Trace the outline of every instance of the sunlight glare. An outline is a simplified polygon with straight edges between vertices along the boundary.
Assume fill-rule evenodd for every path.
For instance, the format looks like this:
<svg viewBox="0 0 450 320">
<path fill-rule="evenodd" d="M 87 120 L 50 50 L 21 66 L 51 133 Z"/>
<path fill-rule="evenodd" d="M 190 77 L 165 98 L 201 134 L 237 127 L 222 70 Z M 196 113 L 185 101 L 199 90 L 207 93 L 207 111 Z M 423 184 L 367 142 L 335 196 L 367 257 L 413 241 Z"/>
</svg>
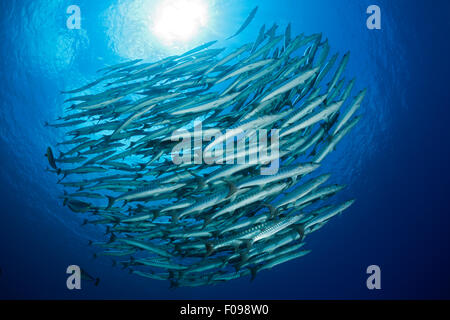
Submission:
<svg viewBox="0 0 450 320">
<path fill-rule="evenodd" d="M 204 0 L 163 0 L 157 9 L 153 28 L 153 32 L 161 39 L 168 42 L 181 41 L 187 41 L 197 34 L 200 28 L 205 27 L 207 23 L 207 6 Z"/>
</svg>

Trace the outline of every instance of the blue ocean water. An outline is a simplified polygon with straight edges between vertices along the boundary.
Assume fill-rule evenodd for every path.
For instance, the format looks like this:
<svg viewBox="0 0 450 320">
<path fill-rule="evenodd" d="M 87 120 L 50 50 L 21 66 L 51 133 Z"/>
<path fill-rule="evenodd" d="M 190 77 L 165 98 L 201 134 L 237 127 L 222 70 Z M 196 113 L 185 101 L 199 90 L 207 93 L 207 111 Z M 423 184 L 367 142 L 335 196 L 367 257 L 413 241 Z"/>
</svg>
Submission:
<svg viewBox="0 0 450 320">
<path fill-rule="evenodd" d="M 70 0 L 18 0 L 0 2 L 0 151 L 1 155 L 0 184 L 0 298 L 67 299 L 113 298 L 121 299 L 349 299 L 450 298 L 449 250 L 450 245 L 449 174 L 449 121 L 448 58 L 450 22 L 446 16 L 450 9 L 449 1 L 327 0 L 308 1 L 290 0 L 268 1 L 216 0 L 208 1 L 209 21 L 190 41 L 169 43 L 159 40 L 148 27 L 155 18 L 155 8 L 161 0 L 106 0 L 102 1 Z M 349 210 L 306 239 L 312 254 L 261 273 L 252 283 L 246 278 L 210 287 L 169 289 L 168 283 L 139 278 L 113 267 L 108 259 L 93 259 L 93 250 L 86 241 L 99 236 L 100 231 L 94 227 L 81 227 L 82 217 L 71 212 L 58 198 L 61 191 L 54 176 L 45 171 L 47 160 L 43 155 L 48 145 L 55 145 L 62 135 L 60 131 L 44 127 L 43 123 L 63 114 L 61 91 L 82 85 L 96 77 L 96 70 L 106 65 L 138 58 L 153 60 L 183 52 L 202 43 L 216 39 L 222 40 L 235 32 L 255 5 L 260 6 L 255 20 L 242 34 L 225 44 L 232 47 L 253 40 L 262 24 L 278 23 L 282 28 L 292 21 L 293 34 L 322 32 L 329 42 L 334 53 L 352 52 L 346 76 L 357 78 L 356 89 L 368 88 L 368 95 L 361 110 L 364 118 L 324 164 L 334 175 L 334 180 L 348 185 L 344 196 L 358 199 Z M 98 288 L 87 282 L 79 292 L 66 289 L 66 267 L 72 264 L 79 265 L 102 280 Z M 382 15 L 382 30 L 368 30 L 366 8 L 373 4 L 379 5 Z M 368 290 L 366 268 L 373 264 L 381 266 L 382 290 Z M 82 30 L 68 30 L 66 8 L 73 3 L 81 8 Z"/>
</svg>

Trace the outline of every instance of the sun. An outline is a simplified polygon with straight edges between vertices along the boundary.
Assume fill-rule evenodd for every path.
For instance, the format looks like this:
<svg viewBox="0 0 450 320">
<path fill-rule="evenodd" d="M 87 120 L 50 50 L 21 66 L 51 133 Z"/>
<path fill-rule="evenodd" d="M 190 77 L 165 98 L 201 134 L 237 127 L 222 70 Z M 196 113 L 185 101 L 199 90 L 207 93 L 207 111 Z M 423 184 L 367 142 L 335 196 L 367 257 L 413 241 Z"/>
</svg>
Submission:
<svg viewBox="0 0 450 320">
<path fill-rule="evenodd" d="M 201 28 L 205 27 L 208 21 L 208 7 L 204 0 L 163 0 L 156 10 L 154 17 L 153 32 L 157 37 L 166 42 L 185 42 L 190 40 L 198 33 Z"/>
</svg>

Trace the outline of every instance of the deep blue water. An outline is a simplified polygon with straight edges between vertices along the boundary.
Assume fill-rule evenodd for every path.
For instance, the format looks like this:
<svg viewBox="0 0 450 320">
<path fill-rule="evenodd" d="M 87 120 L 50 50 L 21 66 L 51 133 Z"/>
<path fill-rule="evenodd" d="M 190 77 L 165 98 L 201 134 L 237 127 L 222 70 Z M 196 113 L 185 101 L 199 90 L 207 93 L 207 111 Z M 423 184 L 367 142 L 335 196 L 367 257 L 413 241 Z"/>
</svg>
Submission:
<svg viewBox="0 0 450 320">
<path fill-rule="evenodd" d="M 419 298 L 450 298 L 450 269 L 449 140 L 449 61 L 450 1 L 369 0 L 261 1 L 223 0 L 209 1 L 209 23 L 189 42 L 168 44 L 157 40 L 148 27 L 159 0 L 106 0 L 102 1 L 70 0 L 12 0 L 0 2 L 0 150 L 1 156 L 0 179 L 0 298 L 65 299 L 93 298 L 160 299 L 273 299 L 362 298 L 366 299 Z M 352 51 L 346 77 L 357 76 L 357 90 L 368 87 L 368 95 L 361 109 L 365 117 L 325 163 L 337 182 L 349 184 L 344 196 L 358 199 L 350 209 L 307 238 L 307 248 L 313 250 L 310 255 L 261 273 L 252 284 L 247 278 L 211 287 L 168 289 L 168 283 L 143 279 L 112 267 L 108 259 L 92 259 L 93 249 L 87 246 L 87 240 L 99 235 L 99 229 L 80 226 L 83 217 L 73 213 L 57 198 L 61 191 L 56 183 L 56 177 L 46 172 L 45 148 L 61 139 L 61 132 L 43 127 L 43 123 L 62 114 L 62 97 L 58 91 L 75 87 L 95 78 L 95 71 L 106 65 L 137 58 L 152 60 L 181 52 L 204 42 L 216 39 L 222 40 L 234 32 L 257 3 L 259 8 L 256 18 L 243 33 L 226 44 L 232 46 L 254 39 L 260 26 L 276 22 L 283 28 L 291 21 L 294 34 L 323 32 L 334 52 Z M 65 269 L 73 263 L 101 278 L 100 286 L 85 284 L 82 291 L 67 291 Z M 366 288 L 366 267 L 373 264 L 381 266 L 382 289 L 371 291 Z M 82 30 L 66 29 L 66 8 L 73 3 L 81 7 Z M 382 30 L 368 30 L 366 9 L 371 3 L 380 6 L 382 14 Z"/>
</svg>

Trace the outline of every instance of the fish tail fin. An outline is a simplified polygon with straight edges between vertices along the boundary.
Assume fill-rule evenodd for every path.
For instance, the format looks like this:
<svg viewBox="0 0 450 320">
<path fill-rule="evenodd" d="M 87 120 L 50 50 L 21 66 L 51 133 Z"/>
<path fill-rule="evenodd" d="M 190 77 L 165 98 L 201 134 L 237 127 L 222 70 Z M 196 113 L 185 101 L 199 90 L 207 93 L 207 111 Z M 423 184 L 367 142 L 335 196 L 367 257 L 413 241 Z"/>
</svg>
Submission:
<svg viewBox="0 0 450 320">
<path fill-rule="evenodd" d="M 158 212 L 154 213 L 152 217 L 151 221 L 153 221 L 163 215 L 161 213 L 159 210 Z M 131 208 L 130 209 L 131 211 Z"/>
<path fill-rule="evenodd" d="M 232 245 L 235 254 L 239 253 L 239 251 L 241 243 L 236 242 L 236 243 Z"/>
<path fill-rule="evenodd" d="M 241 264 L 242 264 L 248 261 L 249 257 L 248 253 L 247 252 L 243 252 L 245 253 L 242 253 L 240 257 L 241 257 Z"/>
<path fill-rule="evenodd" d="M 174 250 L 180 253 L 181 253 L 180 243 L 179 245 L 179 243 L 175 243 L 174 246 Z"/>
<path fill-rule="evenodd" d="M 205 179 L 202 177 L 198 175 L 194 175 L 196 179 L 198 190 L 203 190 L 205 188 L 206 184 Z"/>
<path fill-rule="evenodd" d="M 172 219 L 172 224 L 177 224 L 179 220 L 179 213 L 174 213 L 171 215 Z"/>
<path fill-rule="evenodd" d="M 108 243 L 113 243 L 116 239 L 116 237 L 112 232 L 110 238 L 108 241 Z"/>
<path fill-rule="evenodd" d="M 155 178 L 158 178 L 166 171 L 162 170 L 158 170 L 156 167 L 155 172 L 156 170 L 155 174 Z"/>
<path fill-rule="evenodd" d="M 207 283 L 208 285 L 213 284 L 214 284 L 214 283 L 213 279 L 215 274 L 213 273 L 212 273 L 208 276 L 207 281 Z"/>
<path fill-rule="evenodd" d="M 138 141 L 134 141 L 130 142 L 129 148 L 133 148 L 137 142 Z"/>
<path fill-rule="evenodd" d="M 97 286 L 99 285 L 100 279 L 101 278 L 96 278 L 95 281 L 94 285 Z"/>
<path fill-rule="evenodd" d="M 272 205 L 268 203 L 263 203 L 262 205 L 268 208 L 270 212 L 270 219 L 272 219 L 276 217 L 277 215 L 278 217 L 278 209 Z"/>
<path fill-rule="evenodd" d="M 222 264 L 220 265 L 220 269 L 221 269 L 225 268 L 228 264 L 229 262 L 228 258 L 224 258 Z"/>
<path fill-rule="evenodd" d="M 204 257 L 206 257 L 210 256 L 213 252 L 214 250 L 213 246 L 209 243 L 205 243 L 206 252 L 206 256 Z"/>
<path fill-rule="evenodd" d="M 234 266 L 236 273 L 239 272 L 242 267 L 248 260 L 249 259 L 248 254 L 247 252 L 243 252 L 245 253 L 241 253 L 240 257 L 240 261 L 234 265 Z"/>
<path fill-rule="evenodd" d="M 45 128 L 46 127 L 50 126 L 49 125 L 49 124 L 46 120 L 44 123 Z"/>
<path fill-rule="evenodd" d="M 88 219 L 84 219 L 81 225 L 82 226 L 83 226 L 87 225 L 88 221 Z M 88 244 L 91 245 L 92 244 L 92 240 L 89 240 L 90 243 Z"/>
<path fill-rule="evenodd" d="M 91 246 L 92 246 L 93 242 L 92 240 L 88 240 L 88 245 Z"/>
<path fill-rule="evenodd" d="M 177 280 L 173 279 L 171 279 L 170 282 L 170 287 L 168 288 L 173 289 L 175 289 L 179 287 L 179 284 Z"/>
<path fill-rule="evenodd" d="M 252 266 L 250 267 L 249 268 L 249 269 L 251 273 L 251 277 L 250 281 L 252 282 L 256 277 L 256 275 L 258 271 L 256 266 Z"/>
<path fill-rule="evenodd" d="M 113 258 L 112 263 L 112 267 L 116 267 L 117 265 L 116 259 L 115 261 Z"/>
<path fill-rule="evenodd" d="M 97 257 L 98 257 L 96 253 L 93 254 L 93 259 L 97 259 Z"/>
<path fill-rule="evenodd" d="M 114 197 L 108 195 L 106 196 L 108 199 L 108 204 L 106 208 L 106 209 L 110 209 L 113 205 L 116 200 Z"/>
<path fill-rule="evenodd" d="M 302 240 L 303 241 L 305 235 L 305 231 L 304 226 L 296 226 L 295 229 L 298 233 L 300 237 L 299 239 L 301 243 Z"/>
<path fill-rule="evenodd" d="M 247 239 L 242 241 L 245 243 L 247 251 L 251 251 L 250 250 L 253 244 L 253 240 L 251 239 Z"/>
<path fill-rule="evenodd" d="M 226 180 L 224 180 L 226 184 L 227 184 L 229 188 L 229 192 L 227 196 L 227 198 L 229 198 L 233 196 L 237 191 L 237 187 L 236 186 L 233 182 Z"/>
<path fill-rule="evenodd" d="M 211 223 L 212 219 L 211 217 L 208 217 L 204 219 L 204 224 L 203 222 L 202 230 L 204 229 Z"/>
<path fill-rule="evenodd" d="M 217 238 L 218 237 L 221 235 L 221 230 L 211 230 L 210 233 L 211 233 L 213 237 Z"/>
</svg>

